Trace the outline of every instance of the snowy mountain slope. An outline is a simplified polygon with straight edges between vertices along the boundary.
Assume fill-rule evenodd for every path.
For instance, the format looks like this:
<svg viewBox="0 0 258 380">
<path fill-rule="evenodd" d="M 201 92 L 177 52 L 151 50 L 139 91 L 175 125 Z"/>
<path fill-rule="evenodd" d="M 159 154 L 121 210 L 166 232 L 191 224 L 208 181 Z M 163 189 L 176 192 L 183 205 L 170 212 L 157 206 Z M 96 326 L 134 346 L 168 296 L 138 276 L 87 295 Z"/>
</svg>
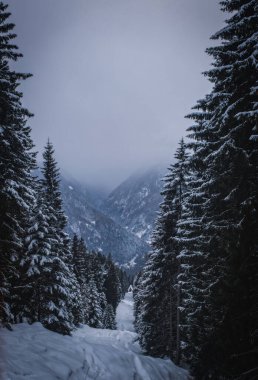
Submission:
<svg viewBox="0 0 258 380">
<path fill-rule="evenodd" d="M 68 173 L 63 170 L 61 172 L 61 180 L 72 187 L 75 187 L 85 198 L 90 205 L 97 209 L 100 209 L 100 207 L 104 200 L 105 200 L 109 193 L 108 191 L 104 189 L 99 186 L 94 186 L 90 184 L 84 184 L 72 177 L 70 173 Z"/>
<path fill-rule="evenodd" d="M 92 205 L 92 198 L 82 186 L 74 181 L 70 181 L 62 177 L 61 184 L 61 189 L 64 208 L 66 214 L 68 218 L 68 226 L 67 231 L 71 236 L 75 233 L 83 237 L 87 245 L 90 249 L 101 250 L 104 254 L 112 253 L 113 259 L 121 264 L 126 263 L 136 256 L 141 256 L 149 250 L 149 246 L 143 241 L 129 231 L 122 227 L 106 215 Z"/>
<path fill-rule="evenodd" d="M 162 179 L 165 173 L 164 168 L 157 167 L 149 170 L 143 173 L 141 172 L 134 174 L 116 188 L 103 203 L 102 207 L 103 211 L 118 223 L 126 228 L 144 241 L 149 242 L 161 200 Z"/>
<path fill-rule="evenodd" d="M 1 329 L 1 337 L 5 344 L 4 354 L 0 360 L 0 367 L 4 372 L 3 380 L 91 380 L 95 379 L 104 380 L 188 380 L 187 371 L 176 366 L 171 361 L 146 356 L 142 354 L 139 345 L 135 342 L 136 334 L 131 331 L 93 329 L 85 325 L 77 330 L 70 336 L 63 336 L 45 329 L 39 322 L 31 325 L 23 323 L 14 326 L 14 332 L 6 329 Z M 128 322 L 128 313 L 132 312 L 132 303 L 130 299 L 131 295 L 127 293 L 127 309 L 121 306 L 117 313 L 118 325 L 120 320 Z"/>
</svg>

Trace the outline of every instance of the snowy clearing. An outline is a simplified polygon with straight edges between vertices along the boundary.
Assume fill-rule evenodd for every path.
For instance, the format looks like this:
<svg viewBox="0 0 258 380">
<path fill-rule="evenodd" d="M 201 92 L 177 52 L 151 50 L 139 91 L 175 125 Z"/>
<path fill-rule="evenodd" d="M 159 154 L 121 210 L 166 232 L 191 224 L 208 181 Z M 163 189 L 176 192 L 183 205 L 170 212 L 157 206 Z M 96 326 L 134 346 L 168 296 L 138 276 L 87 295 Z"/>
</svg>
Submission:
<svg viewBox="0 0 258 380">
<path fill-rule="evenodd" d="M 176 366 L 169 360 L 158 359 L 142 355 L 139 345 L 135 342 L 136 334 L 133 330 L 132 294 L 127 293 L 125 299 L 121 301 L 117 311 L 117 322 L 119 330 L 95 329 L 85 325 L 74 332 L 72 336 L 63 336 L 45 329 L 40 323 L 15 325 L 12 332 L 2 328 L 1 335 L 5 349 L 0 368 L 4 368 L 3 380 L 94 380 L 187 380 L 187 372 Z"/>
</svg>

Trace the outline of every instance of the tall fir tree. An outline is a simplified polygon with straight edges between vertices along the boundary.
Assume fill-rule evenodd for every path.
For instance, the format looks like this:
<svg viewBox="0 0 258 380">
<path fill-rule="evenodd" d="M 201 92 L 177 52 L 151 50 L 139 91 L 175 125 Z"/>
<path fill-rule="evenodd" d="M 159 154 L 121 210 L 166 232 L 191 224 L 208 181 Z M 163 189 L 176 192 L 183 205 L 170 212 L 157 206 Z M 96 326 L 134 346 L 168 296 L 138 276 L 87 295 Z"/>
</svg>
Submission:
<svg viewBox="0 0 258 380">
<path fill-rule="evenodd" d="M 80 284 L 84 282 L 83 281 L 85 276 L 84 272 L 85 270 L 85 255 L 83 249 L 84 248 L 81 241 L 79 239 L 77 235 L 78 234 L 75 234 L 72 241 L 72 246 L 71 248 L 73 257 L 74 269 L 77 279 Z"/>
<path fill-rule="evenodd" d="M 37 321 L 42 322 L 45 306 L 45 296 L 51 280 L 50 274 L 53 261 L 51 252 L 52 240 L 50 232 L 50 227 L 46 204 L 44 203 L 44 199 L 40 190 L 40 186 L 38 184 L 37 201 L 32 209 L 24 245 L 24 253 L 20 263 L 21 271 L 22 269 L 20 288 L 20 295 L 22 302 L 19 308 L 19 312 L 21 316 L 26 318 L 31 323 Z"/>
<path fill-rule="evenodd" d="M 103 328 L 114 330 L 116 329 L 116 323 L 114 310 L 111 304 L 107 304 L 107 305 L 104 311 L 103 318 Z"/>
<path fill-rule="evenodd" d="M 23 243 L 24 232 L 29 212 L 34 202 L 34 192 L 32 189 L 32 182 L 31 171 L 35 166 L 35 154 L 31 152 L 33 145 L 30 135 L 30 129 L 26 124 L 27 120 L 31 115 L 27 109 L 23 108 L 21 103 L 22 97 L 22 93 L 18 91 L 18 87 L 22 81 L 30 76 L 29 74 L 24 74 L 14 71 L 10 68 L 10 64 L 14 61 L 18 60 L 22 55 L 17 51 L 17 46 L 13 44 L 13 39 L 17 36 L 13 33 L 14 25 L 8 21 L 10 14 L 8 11 L 8 6 L 0 1 L 0 237 L 0 319 L 4 324 L 16 321 L 15 310 L 12 306 L 13 300 L 16 296 L 16 286 L 19 282 L 19 264 Z"/>
<path fill-rule="evenodd" d="M 44 325 L 50 329 L 65 334 L 69 334 L 74 327 L 73 320 L 73 308 L 77 306 L 75 305 L 76 297 L 76 291 L 78 284 L 73 271 L 71 254 L 69 250 L 69 242 L 67 236 L 64 232 L 66 224 L 66 219 L 62 207 L 62 201 L 59 186 L 59 170 L 56 162 L 54 158 L 54 150 L 52 144 L 48 141 L 43 154 L 44 159 L 42 172 L 43 176 L 41 183 L 43 201 L 47 210 L 49 227 L 48 232 L 51 243 L 50 257 L 51 263 L 49 268 L 48 285 L 45 289 L 44 300 L 44 308 L 42 312 L 41 320 Z"/>
<path fill-rule="evenodd" d="M 73 263 L 74 267 L 74 271 L 76 275 L 80 290 L 81 303 L 80 312 L 80 319 L 81 323 L 88 323 L 89 317 L 89 298 L 88 291 L 89 291 L 88 287 L 87 264 L 87 259 L 89 256 L 84 242 L 82 238 L 79 239 L 76 233 L 73 238 L 72 247 Z"/>
<path fill-rule="evenodd" d="M 72 325 L 78 326 L 79 324 L 84 322 L 83 299 L 83 295 L 80 291 L 80 286 L 75 271 L 75 267 L 73 261 L 73 257 L 71 249 L 71 242 L 69 236 L 63 229 L 61 232 L 61 236 L 63 248 L 62 250 L 64 263 L 65 263 L 68 270 L 69 278 L 69 292 L 70 292 L 68 300 L 68 308 L 70 316 L 70 321 L 74 324 Z"/>
<path fill-rule="evenodd" d="M 107 265 L 107 272 L 105 278 L 104 286 L 104 290 L 106 295 L 106 299 L 108 304 L 112 305 L 114 311 L 115 311 L 121 299 L 122 292 L 120 280 L 119 275 L 117 268 L 113 262 L 112 263 L 112 259 L 111 255 L 110 255 L 107 260 L 106 267 Z"/>
<path fill-rule="evenodd" d="M 185 143 L 182 139 L 175 155 L 176 162 L 169 169 L 169 173 L 164 179 L 163 201 L 160 207 L 160 212 L 157 220 L 152 243 L 153 251 L 143 271 L 141 279 L 142 287 L 137 295 L 137 307 L 140 314 L 137 318 L 136 328 L 139 321 L 139 326 L 138 330 L 140 338 L 140 342 L 144 349 L 149 353 L 156 356 L 168 356 L 179 363 L 180 359 L 181 346 L 180 333 L 180 308 L 181 304 L 180 289 L 177 279 L 180 269 L 180 262 L 178 259 L 178 246 L 176 238 L 177 228 L 177 222 L 181 216 L 183 203 L 183 198 L 186 191 L 187 169 L 187 163 L 188 155 L 186 151 Z M 143 306 L 138 307 L 139 303 Z"/>
<path fill-rule="evenodd" d="M 89 292 L 88 290 L 89 300 L 89 320 L 88 322 L 89 326 L 97 328 L 102 328 L 103 326 L 103 309 L 101 303 L 98 290 L 95 282 L 93 278 L 91 278 L 88 285 Z"/>
<path fill-rule="evenodd" d="M 190 116 L 196 123 L 190 129 L 194 153 L 192 161 L 195 166 L 200 165 L 192 185 L 192 195 L 188 198 L 195 202 L 188 202 L 188 215 L 182 220 L 181 229 L 182 257 L 186 260 L 185 269 L 185 278 L 189 278 L 186 299 L 191 300 L 191 307 L 186 307 L 188 318 L 188 342 L 193 373 L 199 379 L 250 379 L 258 376 L 257 362 L 258 278 L 258 217 L 257 212 L 258 186 L 257 107 L 257 60 L 258 6 L 256 0 L 227 0 L 221 2 L 222 10 L 233 13 L 232 17 L 226 21 L 227 25 L 211 38 L 222 41 L 221 45 L 207 49 L 208 54 L 214 58 L 213 68 L 205 74 L 213 84 L 213 91 L 199 102 Z"/>
<path fill-rule="evenodd" d="M 200 340 L 205 341 L 210 328 L 208 320 L 220 320 L 221 315 L 216 315 L 209 313 L 208 296 L 212 287 L 216 285 L 220 274 L 217 270 L 220 265 L 211 264 L 209 257 L 209 242 L 211 237 L 206 226 L 207 221 L 204 216 L 204 205 L 207 200 L 207 196 L 202 189 L 203 183 L 203 176 L 205 164 L 194 155 L 189 160 L 187 192 L 185 194 L 181 216 L 177 223 L 177 229 L 176 238 L 178 245 L 178 255 L 177 257 L 180 262 L 180 270 L 177 277 L 177 282 L 180 289 L 180 309 L 181 321 L 180 325 L 181 345 L 181 359 L 183 363 L 194 363 L 200 346 Z"/>
</svg>

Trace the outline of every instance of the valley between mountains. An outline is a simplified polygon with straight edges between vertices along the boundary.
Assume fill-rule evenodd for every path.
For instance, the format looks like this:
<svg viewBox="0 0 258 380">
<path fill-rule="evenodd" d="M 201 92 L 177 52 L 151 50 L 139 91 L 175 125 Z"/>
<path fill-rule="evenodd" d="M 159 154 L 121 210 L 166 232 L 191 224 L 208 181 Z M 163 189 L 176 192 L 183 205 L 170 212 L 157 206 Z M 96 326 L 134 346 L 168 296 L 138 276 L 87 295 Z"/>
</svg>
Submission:
<svg viewBox="0 0 258 380">
<path fill-rule="evenodd" d="M 97 189 L 92 189 L 67 176 L 61 176 L 61 190 L 65 212 L 68 218 L 68 224 L 67 231 L 71 236 L 75 233 L 83 238 L 88 248 L 100 251 L 106 254 L 111 253 L 114 260 L 128 270 L 136 272 L 143 263 L 144 255 L 150 250 L 150 245 L 151 235 L 161 200 L 160 192 L 162 188 L 162 180 L 165 170 L 160 167 L 155 167 L 143 172 L 138 172 L 131 176 L 114 189 L 110 194 L 106 194 L 102 191 Z"/>
</svg>

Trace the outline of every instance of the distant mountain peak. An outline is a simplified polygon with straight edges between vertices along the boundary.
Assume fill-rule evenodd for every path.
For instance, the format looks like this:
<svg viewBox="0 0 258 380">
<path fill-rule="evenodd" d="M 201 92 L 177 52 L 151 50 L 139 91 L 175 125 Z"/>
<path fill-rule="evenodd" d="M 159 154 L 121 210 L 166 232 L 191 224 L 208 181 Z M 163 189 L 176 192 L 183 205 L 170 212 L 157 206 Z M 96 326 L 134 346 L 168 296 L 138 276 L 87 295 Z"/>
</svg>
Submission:
<svg viewBox="0 0 258 380">
<path fill-rule="evenodd" d="M 82 237 L 85 241 L 87 246 L 91 249 L 97 250 L 107 254 L 112 253 L 113 258 L 120 264 L 124 264 L 128 262 L 135 256 L 142 256 L 149 250 L 149 246 L 142 240 L 101 211 L 94 205 L 101 201 L 97 199 L 97 194 L 92 194 L 82 185 L 76 181 L 68 180 L 61 176 L 61 188 L 64 208 L 68 219 L 67 231 L 71 236 L 75 233 Z"/>
<path fill-rule="evenodd" d="M 149 243 L 151 236 L 159 205 L 162 199 L 160 193 L 163 186 L 162 178 L 164 177 L 166 171 L 165 167 L 157 166 L 144 170 L 139 170 L 130 176 L 115 189 L 111 193 L 102 205 L 102 210 L 119 224 L 126 228 L 139 238 Z"/>
</svg>

